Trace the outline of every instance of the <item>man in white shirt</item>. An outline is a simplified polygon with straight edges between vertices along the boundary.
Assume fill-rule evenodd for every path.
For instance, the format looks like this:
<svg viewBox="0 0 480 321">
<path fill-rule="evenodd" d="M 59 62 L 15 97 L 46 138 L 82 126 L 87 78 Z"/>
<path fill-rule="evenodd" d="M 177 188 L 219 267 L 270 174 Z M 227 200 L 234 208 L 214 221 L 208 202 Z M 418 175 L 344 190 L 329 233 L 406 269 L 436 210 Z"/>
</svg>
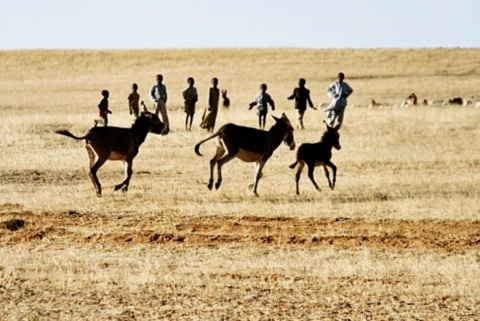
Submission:
<svg viewBox="0 0 480 321">
<path fill-rule="evenodd" d="M 338 121 L 339 129 L 342 125 L 344 116 L 344 112 L 347 105 L 347 98 L 353 93 L 353 89 L 344 81 L 345 76 L 341 71 L 338 75 L 338 81 L 330 85 L 327 90 L 327 95 L 331 98 L 331 102 L 329 106 L 323 111 L 328 112 L 327 117 L 329 126 L 333 126 L 336 118 Z"/>
</svg>

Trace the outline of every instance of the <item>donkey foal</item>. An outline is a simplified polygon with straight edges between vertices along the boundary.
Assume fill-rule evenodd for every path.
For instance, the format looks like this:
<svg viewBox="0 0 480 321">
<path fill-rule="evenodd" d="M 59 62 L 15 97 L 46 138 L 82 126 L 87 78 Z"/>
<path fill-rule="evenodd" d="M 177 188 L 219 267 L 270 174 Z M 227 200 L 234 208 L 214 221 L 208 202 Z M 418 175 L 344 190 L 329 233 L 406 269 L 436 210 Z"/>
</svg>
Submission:
<svg viewBox="0 0 480 321">
<path fill-rule="evenodd" d="M 289 167 L 293 169 L 298 165 L 296 176 L 296 194 L 299 195 L 299 182 L 302 171 L 306 163 L 308 170 L 308 176 L 317 190 L 320 190 L 314 178 L 314 167 L 322 165 L 329 183 L 329 187 L 333 190 L 335 186 L 336 178 L 336 173 L 337 167 L 330 161 L 332 154 L 332 146 L 339 151 L 341 148 L 339 140 L 340 136 L 338 132 L 339 125 L 332 127 L 326 124 L 327 129 L 324 133 L 320 141 L 316 143 L 305 143 L 301 145 L 297 151 L 296 159 L 298 159 L 292 164 Z M 331 182 L 327 167 L 331 167 L 333 174 L 333 179 Z"/>
</svg>

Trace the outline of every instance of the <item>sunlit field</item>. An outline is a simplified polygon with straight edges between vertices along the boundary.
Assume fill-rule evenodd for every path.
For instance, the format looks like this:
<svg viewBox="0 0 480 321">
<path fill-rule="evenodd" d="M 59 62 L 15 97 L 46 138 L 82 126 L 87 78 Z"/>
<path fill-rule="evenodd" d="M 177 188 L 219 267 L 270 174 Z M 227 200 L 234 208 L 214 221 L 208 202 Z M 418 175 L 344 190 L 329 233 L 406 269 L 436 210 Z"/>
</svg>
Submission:
<svg viewBox="0 0 480 321">
<path fill-rule="evenodd" d="M 0 51 L 0 159 L 0 321 L 17 320 L 477 320 L 480 314 L 480 108 L 475 106 L 480 97 L 480 49 L 354 50 L 247 49 L 241 50 L 49 51 Z M 277 108 L 270 115 L 286 114 L 295 127 L 296 119 L 293 102 L 287 99 L 301 78 L 305 78 L 315 107 L 328 102 L 326 89 L 340 71 L 344 72 L 353 91 L 340 133 L 341 151 L 333 150 L 332 162 L 338 167 L 336 188 L 330 190 L 322 168 L 316 167 L 315 178 L 322 191 L 316 190 L 304 170 L 300 183 L 300 195 L 295 195 L 295 171 L 288 167 L 295 159 L 295 152 L 282 144 L 266 164 L 256 197 L 249 188 L 254 176 L 254 165 L 236 159 L 224 165 L 222 187 L 208 191 L 209 161 L 216 151 L 213 139 L 201 146 L 202 158 L 193 153 L 195 144 L 210 135 L 198 125 L 207 103 L 211 77 L 219 77 L 219 89 L 226 89 L 232 106 L 219 109 L 216 129 L 228 122 L 257 128 L 257 114 L 247 107 L 265 82 Z M 125 177 L 121 162 L 108 162 L 97 172 L 104 189 L 102 198 L 98 198 L 88 174 L 88 161 L 83 142 L 54 134 L 55 130 L 66 129 L 81 136 L 94 124 L 103 88 L 110 90 L 110 126 L 129 127 L 132 121 L 126 100 L 133 82 L 138 84 L 141 97 L 150 109 L 154 107 L 147 95 L 158 73 L 163 74 L 169 97 L 167 105 L 172 131 L 166 136 L 149 134 L 133 164 L 133 174 L 128 193 L 112 190 Z M 320 108 L 305 112 L 305 130 L 294 130 L 296 144 L 318 141 L 325 129 L 325 112 Z M 194 77 L 199 95 L 192 131 L 185 131 L 182 93 L 189 77 Z M 469 106 L 423 106 L 423 100 L 462 98 L 473 101 Z M 401 106 L 411 92 L 419 97 L 419 106 Z M 16 231 L 7 222 L 13 218 L 25 221 Z M 371 108 L 371 98 L 380 104 Z M 267 118 L 267 129 L 275 122 Z"/>
</svg>

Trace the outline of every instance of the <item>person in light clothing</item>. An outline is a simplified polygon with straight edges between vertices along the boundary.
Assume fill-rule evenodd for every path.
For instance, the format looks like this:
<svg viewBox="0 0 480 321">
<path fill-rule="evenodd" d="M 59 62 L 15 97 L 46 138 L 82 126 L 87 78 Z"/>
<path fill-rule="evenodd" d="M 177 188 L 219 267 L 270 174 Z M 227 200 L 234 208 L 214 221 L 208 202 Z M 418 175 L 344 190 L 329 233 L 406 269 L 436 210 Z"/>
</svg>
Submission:
<svg viewBox="0 0 480 321">
<path fill-rule="evenodd" d="M 345 76 L 341 71 L 338 75 L 338 81 L 330 85 L 327 90 L 327 94 L 331 100 L 330 104 L 324 111 L 328 113 L 327 115 L 328 125 L 333 126 L 336 118 L 340 129 L 343 122 L 345 109 L 347 105 L 347 98 L 353 93 L 353 89 L 344 81 Z"/>
<path fill-rule="evenodd" d="M 269 104 L 274 112 L 275 108 L 275 104 L 273 100 L 270 95 L 266 92 L 267 88 L 267 84 L 261 84 L 260 87 L 261 92 L 255 97 L 254 101 L 249 104 L 249 109 L 251 109 L 255 106 L 257 106 L 257 113 L 259 121 L 259 125 L 260 129 L 264 129 L 265 128 L 266 118 L 268 112 L 267 108 Z"/>
<path fill-rule="evenodd" d="M 167 113 L 166 105 L 167 99 L 167 92 L 166 87 L 163 83 L 163 75 L 159 74 L 156 77 L 157 83 L 154 85 L 152 87 L 149 94 L 150 98 L 155 104 L 155 115 L 159 116 L 158 115 L 160 111 L 162 118 L 162 120 L 165 126 L 162 132 L 162 136 L 168 134 L 169 130 L 169 121 Z"/>
</svg>

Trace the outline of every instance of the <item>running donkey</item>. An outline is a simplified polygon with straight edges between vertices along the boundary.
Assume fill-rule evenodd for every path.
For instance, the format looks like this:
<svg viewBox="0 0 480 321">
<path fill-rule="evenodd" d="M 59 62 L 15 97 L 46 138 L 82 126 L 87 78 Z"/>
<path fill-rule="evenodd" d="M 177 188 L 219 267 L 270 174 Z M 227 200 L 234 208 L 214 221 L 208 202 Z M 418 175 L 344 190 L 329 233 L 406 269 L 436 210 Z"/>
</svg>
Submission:
<svg viewBox="0 0 480 321">
<path fill-rule="evenodd" d="M 281 118 L 273 117 L 276 123 L 272 126 L 268 132 L 254 128 L 239 126 L 231 123 L 223 126 L 213 135 L 199 142 L 195 147 L 195 153 L 201 157 L 200 145 L 207 141 L 216 137 L 216 142 L 217 148 L 215 156 L 210 161 L 210 177 L 208 187 L 211 191 L 213 185 L 214 168 L 217 164 L 218 176 L 215 186 L 216 190 L 220 187 L 222 180 L 222 174 L 221 170 L 223 165 L 236 157 L 245 162 L 256 162 L 256 169 L 253 187 L 253 193 L 258 196 L 257 191 L 258 182 L 262 175 L 262 170 L 265 164 L 282 141 L 289 146 L 292 151 L 295 147 L 293 129 L 286 115 L 282 114 Z"/>
<path fill-rule="evenodd" d="M 308 176 L 317 190 L 320 190 L 314 178 L 314 167 L 322 165 L 329 183 L 329 187 L 333 190 L 335 186 L 336 178 L 336 173 L 337 167 L 330 161 L 332 154 L 332 147 L 340 151 L 341 147 L 339 140 L 340 138 L 338 131 L 340 124 L 334 127 L 332 127 L 326 124 L 327 129 L 324 133 L 320 141 L 316 143 L 305 143 L 300 146 L 297 151 L 296 161 L 288 167 L 293 169 L 299 164 L 296 175 L 296 194 L 299 195 L 299 182 L 302 171 L 306 163 L 308 170 Z M 331 168 L 333 173 L 333 181 L 330 180 L 329 172 L 327 166 Z"/>
<path fill-rule="evenodd" d="M 97 196 L 101 198 L 102 190 L 101 185 L 97 176 L 97 172 L 102 165 L 108 160 L 121 160 L 125 165 L 125 180 L 115 186 L 114 191 L 122 189 L 123 193 L 127 191 L 132 174 L 132 166 L 133 160 L 138 153 L 140 145 L 144 142 L 148 133 L 160 134 L 164 127 L 164 125 L 156 115 L 147 111 L 144 105 L 144 110 L 134 123 L 131 128 L 107 127 L 92 127 L 83 137 L 78 137 L 66 130 L 59 130 L 55 133 L 62 135 L 78 140 L 86 140 L 86 148 L 90 161 L 90 170 L 89 175 L 96 190 Z"/>
</svg>

